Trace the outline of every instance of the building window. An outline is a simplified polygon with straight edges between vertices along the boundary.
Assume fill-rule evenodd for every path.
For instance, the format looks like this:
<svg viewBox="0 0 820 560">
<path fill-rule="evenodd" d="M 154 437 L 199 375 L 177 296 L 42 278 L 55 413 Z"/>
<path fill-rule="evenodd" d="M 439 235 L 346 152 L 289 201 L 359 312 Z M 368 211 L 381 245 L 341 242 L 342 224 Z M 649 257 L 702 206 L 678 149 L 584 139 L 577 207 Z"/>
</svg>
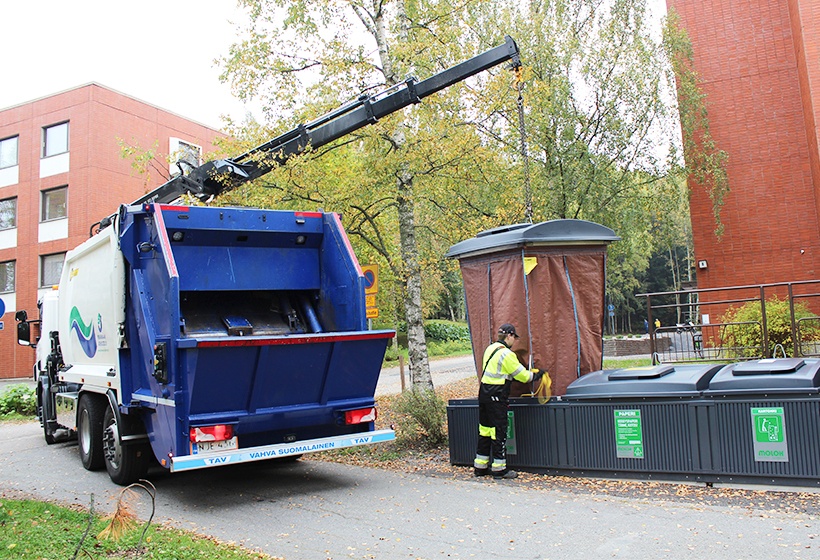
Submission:
<svg viewBox="0 0 820 560">
<path fill-rule="evenodd" d="M 16 219 L 17 215 L 17 198 L 9 198 L 11 199 L 0 200 L 0 230 L 11 229 L 17 227 Z"/>
<path fill-rule="evenodd" d="M 0 262 L 0 293 L 9 293 L 15 291 L 15 261 L 8 261 L 4 262 Z"/>
<path fill-rule="evenodd" d="M 0 140 L 0 169 L 17 166 L 18 162 L 18 136 L 13 137 Z"/>
<path fill-rule="evenodd" d="M 43 148 L 42 157 L 45 158 L 64 153 L 69 152 L 69 122 L 62 123 L 43 128 Z"/>
<path fill-rule="evenodd" d="M 41 222 L 49 221 L 67 217 L 67 186 L 57 188 L 42 192 L 42 203 Z"/>
<path fill-rule="evenodd" d="M 191 170 L 201 165 L 202 148 L 194 144 L 175 138 L 170 138 L 171 163 L 177 167 L 177 169 L 172 169 L 172 174 L 179 174 L 180 167 L 182 172 L 187 175 Z"/>
<path fill-rule="evenodd" d="M 50 287 L 59 284 L 61 274 L 65 255 L 65 253 L 58 253 L 60 254 L 45 255 L 41 257 L 41 287 Z"/>
</svg>

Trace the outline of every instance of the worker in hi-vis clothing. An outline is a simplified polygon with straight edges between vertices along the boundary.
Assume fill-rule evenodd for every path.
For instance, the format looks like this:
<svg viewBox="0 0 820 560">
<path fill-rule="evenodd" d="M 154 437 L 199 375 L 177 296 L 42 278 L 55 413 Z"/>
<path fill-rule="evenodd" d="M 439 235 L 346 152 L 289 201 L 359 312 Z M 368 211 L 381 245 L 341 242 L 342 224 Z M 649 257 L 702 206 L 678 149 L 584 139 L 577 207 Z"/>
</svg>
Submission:
<svg viewBox="0 0 820 560">
<path fill-rule="evenodd" d="M 479 434 L 476 457 L 474 463 L 476 476 L 492 475 L 495 479 L 509 479 L 517 477 L 517 472 L 507 469 L 506 458 L 506 441 L 508 425 L 507 410 L 512 379 L 524 383 L 536 381 L 544 374 L 537 369 L 528 370 L 519 361 L 517 356 L 510 348 L 519 336 L 513 324 L 505 323 L 499 327 L 497 342 L 492 344 L 485 350 L 483 358 L 483 370 L 479 392 Z"/>
</svg>

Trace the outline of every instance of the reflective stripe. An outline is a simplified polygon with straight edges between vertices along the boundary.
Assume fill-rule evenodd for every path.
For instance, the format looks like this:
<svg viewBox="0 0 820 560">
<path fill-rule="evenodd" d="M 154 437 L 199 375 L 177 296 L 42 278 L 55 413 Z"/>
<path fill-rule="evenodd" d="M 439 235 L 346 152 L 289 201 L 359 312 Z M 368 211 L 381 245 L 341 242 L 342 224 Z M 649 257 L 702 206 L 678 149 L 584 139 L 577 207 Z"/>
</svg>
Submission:
<svg viewBox="0 0 820 560">
<path fill-rule="evenodd" d="M 496 427 L 490 427 L 484 426 L 479 424 L 479 437 L 488 437 L 494 440 L 496 439 Z"/>
<path fill-rule="evenodd" d="M 490 469 L 494 472 L 498 472 L 506 470 L 506 460 L 494 460 Z"/>
<path fill-rule="evenodd" d="M 474 468 L 480 469 L 484 469 L 488 468 L 489 464 L 489 456 L 477 455 L 474 461 Z"/>
</svg>

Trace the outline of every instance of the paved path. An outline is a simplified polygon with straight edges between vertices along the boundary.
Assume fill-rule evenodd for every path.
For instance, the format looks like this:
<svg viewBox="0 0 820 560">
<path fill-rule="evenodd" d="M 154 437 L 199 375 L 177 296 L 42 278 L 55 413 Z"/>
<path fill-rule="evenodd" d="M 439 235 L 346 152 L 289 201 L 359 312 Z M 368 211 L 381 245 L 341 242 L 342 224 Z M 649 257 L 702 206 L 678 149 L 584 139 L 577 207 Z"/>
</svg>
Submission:
<svg viewBox="0 0 820 560">
<path fill-rule="evenodd" d="M 304 460 L 289 464 L 266 462 L 175 474 L 153 472 L 148 476 L 157 487 L 157 522 L 165 522 L 291 560 L 399 558 L 596 559 L 600 558 L 661 559 L 697 558 L 736 559 L 780 558 L 794 560 L 820 558 L 816 517 L 811 514 L 738 506 L 664 500 L 662 486 L 654 498 L 645 493 L 632 497 L 615 497 L 591 492 L 573 493 L 560 487 L 533 490 L 515 482 L 471 478 L 468 468 L 449 478 L 443 478 Z M 88 507 L 93 493 L 97 512 L 111 512 L 120 488 L 110 482 L 105 471 L 89 472 L 80 467 L 76 444 L 45 445 L 37 423 L 4 425 L 0 433 L 0 495 L 18 496 L 23 493 L 43 499 Z"/>
</svg>

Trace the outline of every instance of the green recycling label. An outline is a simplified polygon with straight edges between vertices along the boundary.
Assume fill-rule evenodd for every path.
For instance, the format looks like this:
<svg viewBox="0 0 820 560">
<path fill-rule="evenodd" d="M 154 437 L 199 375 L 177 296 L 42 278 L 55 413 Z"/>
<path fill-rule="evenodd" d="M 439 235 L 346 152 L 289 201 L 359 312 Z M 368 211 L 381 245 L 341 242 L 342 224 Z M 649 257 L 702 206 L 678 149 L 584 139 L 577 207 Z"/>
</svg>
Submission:
<svg viewBox="0 0 820 560">
<path fill-rule="evenodd" d="M 514 427 L 514 414 L 512 410 L 507 411 L 508 420 L 508 424 L 506 446 L 506 451 L 508 455 L 516 455 L 515 425 Z"/>
<path fill-rule="evenodd" d="M 644 459 L 644 450 L 642 436 L 642 432 L 641 415 L 640 410 L 614 410 L 614 416 L 615 426 L 616 456 L 619 458 L 629 458 Z"/>
<path fill-rule="evenodd" d="M 753 436 L 753 447 L 756 462 L 788 462 L 788 451 L 784 413 L 784 409 L 780 406 L 770 408 L 752 408 L 751 413 Z"/>
</svg>

